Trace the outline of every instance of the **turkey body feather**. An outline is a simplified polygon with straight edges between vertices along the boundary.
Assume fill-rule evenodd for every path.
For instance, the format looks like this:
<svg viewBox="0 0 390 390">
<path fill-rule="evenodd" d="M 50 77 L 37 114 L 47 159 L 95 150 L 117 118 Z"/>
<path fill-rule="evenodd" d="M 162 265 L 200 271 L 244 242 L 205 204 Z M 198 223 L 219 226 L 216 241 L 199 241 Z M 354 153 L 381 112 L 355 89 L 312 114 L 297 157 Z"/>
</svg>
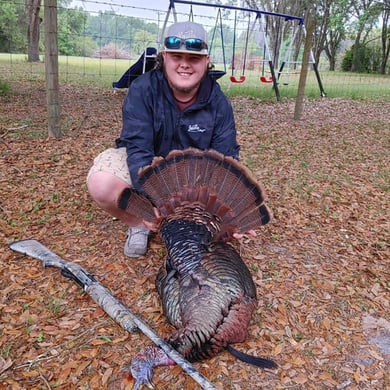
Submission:
<svg viewBox="0 0 390 390">
<path fill-rule="evenodd" d="M 124 191 L 118 202 L 119 207 L 145 220 L 157 223 L 159 232 L 167 248 L 167 257 L 156 278 L 156 287 L 161 299 L 163 309 L 168 321 L 177 328 L 167 341 L 190 362 L 212 357 L 227 348 L 240 359 L 245 356 L 229 346 L 245 340 L 250 319 L 257 304 L 256 289 L 250 273 L 239 254 L 229 242 L 235 233 L 242 233 L 268 223 L 271 217 L 270 211 L 264 202 L 265 198 L 264 191 L 254 179 L 248 169 L 237 161 L 213 151 L 201 151 L 194 148 L 182 151 L 173 151 L 165 158 L 156 158 L 151 165 L 139 171 L 141 192 L 129 188 Z M 153 366 L 167 363 L 158 352 L 149 347 L 135 356 L 131 368 L 132 374 L 137 380 L 135 388 L 149 381 Z M 259 358 L 258 365 L 270 368 L 277 366 L 271 360 Z M 150 369 L 145 375 L 145 363 Z M 153 208 L 158 210 L 158 218 Z"/>
<path fill-rule="evenodd" d="M 174 244 L 168 247 L 168 258 L 158 274 L 156 282 L 157 289 L 161 298 L 165 316 L 178 329 L 169 339 L 170 344 L 190 361 L 194 361 L 211 357 L 223 350 L 229 344 L 245 341 L 247 327 L 252 313 L 256 306 L 256 289 L 249 272 L 241 258 L 231 245 L 221 241 L 213 242 L 206 246 L 202 241 L 198 239 L 199 235 L 194 240 L 184 239 L 176 239 Z M 170 233 L 166 230 L 176 230 L 176 223 L 171 222 L 168 226 L 164 226 L 162 233 L 163 237 Z M 187 222 L 188 233 L 196 229 L 192 228 L 193 222 Z"/>
</svg>

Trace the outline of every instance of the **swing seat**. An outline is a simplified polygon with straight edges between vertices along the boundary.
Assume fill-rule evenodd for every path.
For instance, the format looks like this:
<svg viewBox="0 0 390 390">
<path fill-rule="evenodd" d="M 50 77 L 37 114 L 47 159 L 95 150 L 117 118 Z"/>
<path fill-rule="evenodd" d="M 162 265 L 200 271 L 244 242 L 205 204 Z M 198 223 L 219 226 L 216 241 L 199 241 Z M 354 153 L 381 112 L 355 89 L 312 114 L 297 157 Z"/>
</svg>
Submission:
<svg viewBox="0 0 390 390">
<path fill-rule="evenodd" d="M 238 79 L 234 76 L 230 76 L 230 81 L 234 83 L 243 83 L 246 79 L 247 78 L 243 75 L 239 77 L 241 78 Z"/>
<path fill-rule="evenodd" d="M 266 76 L 261 76 L 260 79 L 261 82 L 265 83 L 269 83 L 273 82 L 273 79 L 271 75 L 269 78 L 264 77 Z"/>
</svg>

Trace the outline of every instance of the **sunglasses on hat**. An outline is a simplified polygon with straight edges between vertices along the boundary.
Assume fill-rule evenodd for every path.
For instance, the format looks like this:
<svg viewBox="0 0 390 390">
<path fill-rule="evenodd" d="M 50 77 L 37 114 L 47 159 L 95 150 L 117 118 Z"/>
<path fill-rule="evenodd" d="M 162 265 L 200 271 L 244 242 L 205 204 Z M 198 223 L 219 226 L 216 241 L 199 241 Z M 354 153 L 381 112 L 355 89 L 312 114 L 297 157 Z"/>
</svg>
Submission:
<svg viewBox="0 0 390 390">
<path fill-rule="evenodd" d="M 186 50 L 191 51 L 200 51 L 204 49 L 207 49 L 207 45 L 203 40 L 196 38 L 190 38 L 184 39 L 174 36 L 170 36 L 166 38 L 165 38 L 164 42 L 166 49 L 171 50 L 177 50 L 184 46 Z"/>
</svg>

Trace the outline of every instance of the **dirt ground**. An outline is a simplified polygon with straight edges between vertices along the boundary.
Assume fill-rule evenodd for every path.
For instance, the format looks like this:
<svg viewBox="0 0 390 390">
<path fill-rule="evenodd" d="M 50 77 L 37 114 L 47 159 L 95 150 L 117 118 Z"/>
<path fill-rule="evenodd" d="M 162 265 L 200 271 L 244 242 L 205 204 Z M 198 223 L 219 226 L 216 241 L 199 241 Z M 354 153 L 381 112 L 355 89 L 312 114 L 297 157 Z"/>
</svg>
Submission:
<svg viewBox="0 0 390 390">
<path fill-rule="evenodd" d="M 294 102 L 269 103 L 242 97 L 233 99 L 242 159 L 265 188 L 273 215 L 273 221 L 257 232 L 257 238 L 245 237 L 238 245 L 256 283 L 259 301 L 246 342 L 235 347 L 251 354 L 273 357 L 280 367 L 276 370 L 260 370 L 237 360 L 227 352 L 194 365 L 220 390 L 279 389 L 390 389 L 390 270 L 389 231 L 390 101 L 367 102 L 326 98 L 305 102 L 303 119 L 293 120 Z M 173 332 L 163 316 L 154 285 L 154 278 L 166 252 L 158 235 L 152 238 L 147 256 L 131 260 L 123 255 L 126 228 L 96 207 L 87 194 L 85 178 L 94 156 L 112 144 L 121 128 L 121 109 L 124 93 L 92 87 L 65 86 L 61 88 L 63 137 L 59 140 L 47 138 L 45 88 L 38 82 L 13 84 L 14 94 L 0 97 L 0 299 L 0 389 L 131 389 L 132 379 L 123 376 L 121 369 L 130 362 L 135 353 L 150 342 L 142 333 L 129 334 L 113 321 L 73 282 L 61 276 L 57 269 L 43 268 L 40 262 L 11 251 L 7 245 L 14 240 L 35 238 L 66 260 L 78 263 L 92 274 L 163 337 Z M 158 389 L 196 389 L 201 388 L 178 366 L 156 368 L 153 381 Z"/>
</svg>

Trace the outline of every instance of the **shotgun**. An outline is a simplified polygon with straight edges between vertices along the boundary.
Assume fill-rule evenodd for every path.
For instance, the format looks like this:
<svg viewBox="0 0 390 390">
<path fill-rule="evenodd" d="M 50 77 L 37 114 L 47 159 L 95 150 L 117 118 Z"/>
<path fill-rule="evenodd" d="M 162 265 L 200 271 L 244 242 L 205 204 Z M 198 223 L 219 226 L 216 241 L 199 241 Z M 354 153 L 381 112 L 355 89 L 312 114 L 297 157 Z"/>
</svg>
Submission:
<svg viewBox="0 0 390 390">
<path fill-rule="evenodd" d="M 31 239 L 12 242 L 8 245 L 10 249 L 17 252 L 42 261 L 44 267 L 54 267 L 60 269 L 62 275 L 73 280 L 80 285 L 83 289 L 92 299 L 96 303 L 115 321 L 127 331 L 132 333 L 139 330 L 166 353 L 167 356 L 173 360 L 205 390 L 216 390 L 216 388 L 189 362 L 180 354 L 154 332 L 149 326 L 130 309 L 112 295 L 110 291 L 105 287 L 91 274 L 84 269 L 78 264 L 64 260 L 37 240 Z"/>
</svg>

